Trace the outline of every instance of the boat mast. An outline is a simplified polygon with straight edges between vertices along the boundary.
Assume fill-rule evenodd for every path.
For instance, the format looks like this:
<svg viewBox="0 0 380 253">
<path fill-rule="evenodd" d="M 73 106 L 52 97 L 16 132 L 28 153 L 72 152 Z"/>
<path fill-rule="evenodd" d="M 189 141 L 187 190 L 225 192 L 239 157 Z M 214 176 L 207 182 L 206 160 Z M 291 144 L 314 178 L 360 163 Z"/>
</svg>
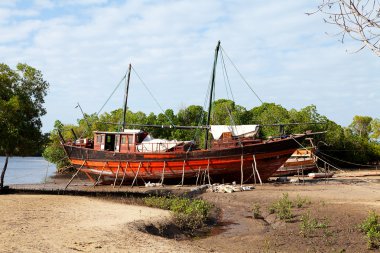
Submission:
<svg viewBox="0 0 380 253">
<path fill-rule="evenodd" d="M 211 83 L 210 95 L 209 102 L 208 114 L 207 118 L 207 122 L 206 126 L 208 126 L 210 125 L 210 121 L 212 104 L 212 100 L 214 91 L 215 81 L 215 74 L 218 56 L 218 54 L 220 46 L 220 40 L 219 40 L 215 50 L 214 60 L 213 67 Z M 206 129 L 205 142 L 205 149 L 208 149 L 208 129 Z"/>
<path fill-rule="evenodd" d="M 126 83 L 126 89 L 124 105 L 123 112 L 123 125 L 122 123 L 123 131 L 124 131 L 126 124 L 126 115 L 127 105 L 128 95 L 130 80 L 131 68 L 131 64 L 129 64 L 128 73 Z"/>
</svg>

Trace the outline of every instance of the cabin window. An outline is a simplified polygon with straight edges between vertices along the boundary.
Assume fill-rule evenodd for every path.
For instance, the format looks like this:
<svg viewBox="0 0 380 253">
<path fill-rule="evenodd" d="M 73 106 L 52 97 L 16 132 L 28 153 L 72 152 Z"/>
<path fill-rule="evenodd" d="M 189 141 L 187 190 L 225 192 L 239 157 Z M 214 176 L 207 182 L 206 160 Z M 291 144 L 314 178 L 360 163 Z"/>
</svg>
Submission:
<svg viewBox="0 0 380 253">
<path fill-rule="evenodd" d="M 125 144 L 126 142 L 126 136 L 122 136 L 121 139 L 121 144 Z"/>
<path fill-rule="evenodd" d="M 105 150 L 112 151 L 116 150 L 115 149 L 115 142 L 116 136 L 113 134 L 106 134 Z"/>
<path fill-rule="evenodd" d="M 130 135 L 128 137 L 128 143 L 131 144 L 133 143 L 133 137 L 134 136 Z"/>
<path fill-rule="evenodd" d="M 102 137 L 101 135 L 97 135 L 96 140 L 97 143 L 101 143 L 101 138 L 102 140 L 101 136 Z"/>
<path fill-rule="evenodd" d="M 142 134 L 138 134 L 137 136 L 136 134 L 136 141 L 137 143 L 141 143 L 144 139 L 144 136 Z"/>
<path fill-rule="evenodd" d="M 101 143 L 104 143 L 105 137 L 103 134 L 101 137 Z"/>
</svg>

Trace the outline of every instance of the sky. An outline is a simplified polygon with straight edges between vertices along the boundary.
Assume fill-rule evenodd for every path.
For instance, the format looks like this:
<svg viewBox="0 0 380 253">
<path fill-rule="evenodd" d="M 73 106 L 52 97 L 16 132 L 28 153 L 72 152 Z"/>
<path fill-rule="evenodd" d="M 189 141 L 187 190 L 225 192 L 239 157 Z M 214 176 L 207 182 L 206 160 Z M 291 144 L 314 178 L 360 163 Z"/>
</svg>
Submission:
<svg viewBox="0 0 380 253">
<path fill-rule="evenodd" d="M 114 89 L 118 87 L 109 101 L 100 113 L 122 107 L 125 83 L 120 81 L 126 73 L 129 63 L 133 65 L 128 103 L 129 108 L 133 111 L 151 112 L 158 113 L 169 108 L 175 111 L 190 105 L 204 105 L 210 79 L 215 47 L 219 39 L 223 49 L 223 57 L 235 102 L 249 109 L 261 104 L 233 67 L 235 65 L 244 78 L 263 101 L 279 104 L 288 109 L 294 108 L 298 110 L 312 104 L 316 105 L 319 113 L 343 126 L 348 126 L 355 115 L 364 115 L 379 118 L 380 94 L 380 59 L 367 49 L 354 53 L 361 46 L 358 42 L 347 40 L 342 44 L 335 35 L 338 31 L 335 27 L 324 23 L 321 13 L 309 16 L 304 13 L 316 10 L 318 1 L 303 1 L 249 0 L 245 1 L 191 0 L 180 1 L 94 0 L 32 0 L 28 1 L 0 0 L 0 61 L 14 69 L 19 62 L 28 64 L 42 71 L 44 79 L 51 83 L 45 103 L 47 113 L 43 118 L 43 133 L 52 130 L 56 119 L 64 123 L 75 123 L 81 116 L 80 110 L 74 107 L 79 103 L 86 113 L 98 112 Z M 232 98 L 224 81 L 221 61 L 217 66 L 216 89 L 216 98 Z"/>
</svg>

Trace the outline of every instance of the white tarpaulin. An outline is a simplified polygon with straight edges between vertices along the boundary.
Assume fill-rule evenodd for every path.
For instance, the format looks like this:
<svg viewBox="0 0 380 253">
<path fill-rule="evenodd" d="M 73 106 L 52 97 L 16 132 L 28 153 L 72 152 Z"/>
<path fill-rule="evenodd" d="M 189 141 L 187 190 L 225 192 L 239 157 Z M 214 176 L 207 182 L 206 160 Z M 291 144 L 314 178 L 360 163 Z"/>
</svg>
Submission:
<svg viewBox="0 0 380 253">
<path fill-rule="evenodd" d="M 142 142 L 141 144 L 136 145 L 138 151 L 141 152 L 164 152 L 178 145 L 189 142 L 187 141 L 168 140 L 164 139 L 155 139 L 148 135 Z"/>
<path fill-rule="evenodd" d="M 222 134 L 226 132 L 230 132 L 232 136 L 247 137 L 252 137 L 256 135 L 259 129 L 258 125 L 239 125 L 235 126 L 225 125 L 211 125 L 211 127 L 210 131 L 213 136 L 214 139 L 217 140 L 222 136 Z"/>
</svg>

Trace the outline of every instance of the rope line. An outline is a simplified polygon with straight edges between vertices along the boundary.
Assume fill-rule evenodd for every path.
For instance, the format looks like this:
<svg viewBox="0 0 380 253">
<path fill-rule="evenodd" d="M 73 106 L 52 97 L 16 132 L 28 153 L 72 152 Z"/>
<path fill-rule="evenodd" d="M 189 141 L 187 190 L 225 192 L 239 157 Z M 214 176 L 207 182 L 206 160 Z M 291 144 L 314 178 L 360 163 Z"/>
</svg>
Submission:
<svg viewBox="0 0 380 253">
<path fill-rule="evenodd" d="M 145 88 L 153 99 L 154 99 L 155 103 L 158 105 L 165 117 L 169 120 L 170 123 L 174 128 L 175 124 L 173 122 L 166 114 L 158 101 L 151 92 L 140 76 L 138 74 L 132 65 L 132 69 Z"/>
<path fill-rule="evenodd" d="M 225 84 L 225 86 L 228 99 L 229 97 L 228 93 L 228 89 L 229 87 L 229 91 L 231 95 L 232 101 L 234 101 L 235 103 L 235 101 L 231 86 L 228 74 L 226 67 L 226 65 L 224 59 L 223 53 L 221 53 L 223 76 Z M 227 85 L 228 83 L 228 87 Z"/>
<path fill-rule="evenodd" d="M 126 77 L 126 74 L 125 74 L 114 89 L 106 101 L 102 106 L 98 112 L 97 113 L 98 116 L 99 114 L 103 109 L 105 106 L 109 101 L 120 85 Z"/>
<path fill-rule="evenodd" d="M 373 167 L 377 168 L 377 166 L 367 165 L 363 164 L 359 164 L 343 160 L 332 156 L 320 151 L 319 149 L 318 151 L 319 153 L 335 160 L 349 164 L 350 164 L 363 167 L 369 167 L 373 168 Z"/>
<path fill-rule="evenodd" d="M 222 51 L 226 56 L 227 58 L 231 63 L 242 79 L 248 87 L 254 94 L 257 98 L 262 104 L 264 103 L 258 95 L 249 84 L 241 73 L 226 52 L 222 46 L 220 46 L 222 50 Z"/>
<path fill-rule="evenodd" d="M 318 159 L 319 159 L 326 164 L 327 164 L 332 167 L 339 171 L 344 172 L 342 173 L 347 173 L 346 171 L 335 166 L 318 156 L 314 154 L 313 155 Z M 374 183 L 368 180 L 366 180 L 354 175 L 353 177 L 357 179 L 358 180 L 359 180 L 369 183 Z M 298 143 L 301 147 L 306 148 L 292 136 L 291 136 L 293 140 L 297 143 Z M 317 167 L 319 166 L 316 163 Z"/>
</svg>

